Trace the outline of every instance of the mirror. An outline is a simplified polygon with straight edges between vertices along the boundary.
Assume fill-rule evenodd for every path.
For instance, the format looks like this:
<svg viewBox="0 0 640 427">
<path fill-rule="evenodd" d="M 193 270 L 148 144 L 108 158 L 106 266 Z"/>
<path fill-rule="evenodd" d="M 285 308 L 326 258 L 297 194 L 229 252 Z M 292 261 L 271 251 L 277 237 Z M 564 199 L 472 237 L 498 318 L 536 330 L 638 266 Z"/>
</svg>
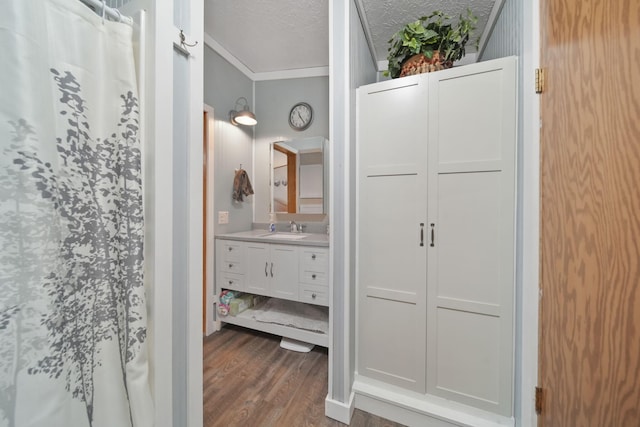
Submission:
<svg viewBox="0 0 640 427">
<path fill-rule="evenodd" d="M 322 137 L 314 137 L 302 139 L 282 141 L 277 141 L 271 144 L 271 213 L 322 214 L 327 213 L 328 189 L 328 141 Z"/>
</svg>

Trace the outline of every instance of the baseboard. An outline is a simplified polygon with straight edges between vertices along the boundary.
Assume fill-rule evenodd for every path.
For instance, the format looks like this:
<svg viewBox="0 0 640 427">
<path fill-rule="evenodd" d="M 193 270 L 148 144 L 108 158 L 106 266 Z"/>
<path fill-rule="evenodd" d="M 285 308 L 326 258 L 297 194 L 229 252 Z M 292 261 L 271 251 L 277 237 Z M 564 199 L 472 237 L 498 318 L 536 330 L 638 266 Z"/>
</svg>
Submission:
<svg viewBox="0 0 640 427">
<path fill-rule="evenodd" d="M 325 415 L 330 418 L 334 419 L 344 424 L 350 425 L 349 424 L 352 416 L 355 409 L 354 400 L 355 396 L 353 392 L 352 392 L 347 403 L 343 403 L 329 398 L 328 395 L 325 401 Z"/>
<path fill-rule="evenodd" d="M 355 397 L 354 407 L 370 413 L 408 426 L 425 427 L 512 427 L 516 424 L 512 417 L 506 417 L 433 396 L 422 395 L 401 389 L 378 381 L 356 376 L 353 386 Z"/>
</svg>

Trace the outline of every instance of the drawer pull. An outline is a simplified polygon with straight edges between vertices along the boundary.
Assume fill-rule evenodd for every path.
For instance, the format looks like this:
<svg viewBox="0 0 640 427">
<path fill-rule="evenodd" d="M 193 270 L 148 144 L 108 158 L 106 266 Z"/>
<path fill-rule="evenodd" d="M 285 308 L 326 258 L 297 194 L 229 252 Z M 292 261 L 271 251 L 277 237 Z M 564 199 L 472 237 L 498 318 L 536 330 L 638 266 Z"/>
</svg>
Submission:
<svg viewBox="0 0 640 427">
<path fill-rule="evenodd" d="M 312 299 L 316 299 L 316 295 L 317 297 L 316 293 L 312 293 Z"/>
<path fill-rule="evenodd" d="M 430 224 L 431 230 L 431 238 L 430 247 L 434 247 L 435 245 L 435 224 L 433 223 Z"/>
<path fill-rule="evenodd" d="M 228 251 L 230 252 L 234 249 L 232 247 L 228 247 Z"/>
<path fill-rule="evenodd" d="M 233 266 L 233 264 L 229 264 L 229 268 L 230 270 Z"/>
<path fill-rule="evenodd" d="M 312 254 L 311 259 L 314 260 L 316 259 L 316 254 Z"/>
<path fill-rule="evenodd" d="M 315 281 L 316 277 L 316 274 L 312 274 L 311 278 L 312 276 L 312 280 L 313 278 Z"/>
<path fill-rule="evenodd" d="M 231 285 L 233 284 L 233 281 L 231 280 L 229 280 L 228 284 Z"/>
<path fill-rule="evenodd" d="M 268 262 L 265 262 L 265 268 L 264 273 L 265 271 L 265 277 L 268 277 Z"/>
</svg>

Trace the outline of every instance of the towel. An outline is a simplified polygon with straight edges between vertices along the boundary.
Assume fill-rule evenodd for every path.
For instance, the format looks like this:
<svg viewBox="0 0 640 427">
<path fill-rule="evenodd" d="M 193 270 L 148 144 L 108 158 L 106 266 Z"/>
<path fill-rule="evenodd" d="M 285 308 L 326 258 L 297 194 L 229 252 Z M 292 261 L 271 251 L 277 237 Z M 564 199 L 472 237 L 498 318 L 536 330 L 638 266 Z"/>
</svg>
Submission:
<svg viewBox="0 0 640 427">
<path fill-rule="evenodd" d="M 234 201 L 241 202 L 244 200 L 243 196 L 253 195 L 254 193 L 247 172 L 243 169 L 238 169 L 235 174 L 233 185 L 233 190 L 232 197 Z"/>
</svg>

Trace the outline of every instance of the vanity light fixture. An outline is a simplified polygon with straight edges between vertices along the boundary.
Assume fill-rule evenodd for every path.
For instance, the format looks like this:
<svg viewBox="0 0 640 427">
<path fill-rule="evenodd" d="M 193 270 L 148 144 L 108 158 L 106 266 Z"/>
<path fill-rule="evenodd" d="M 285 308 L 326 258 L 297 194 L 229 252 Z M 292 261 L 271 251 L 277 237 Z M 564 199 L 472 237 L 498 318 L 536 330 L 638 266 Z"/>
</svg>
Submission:
<svg viewBox="0 0 640 427">
<path fill-rule="evenodd" d="M 229 114 L 230 122 L 234 125 L 239 125 L 254 126 L 257 124 L 257 120 L 254 114 L 250 110 L 247 99 L 245 97 L 241 97 L 237 99 L 235 105 L 235 109 L 230 111 Z M 240 105 L 240 109 L 238 108 Z"/>
</svg>

